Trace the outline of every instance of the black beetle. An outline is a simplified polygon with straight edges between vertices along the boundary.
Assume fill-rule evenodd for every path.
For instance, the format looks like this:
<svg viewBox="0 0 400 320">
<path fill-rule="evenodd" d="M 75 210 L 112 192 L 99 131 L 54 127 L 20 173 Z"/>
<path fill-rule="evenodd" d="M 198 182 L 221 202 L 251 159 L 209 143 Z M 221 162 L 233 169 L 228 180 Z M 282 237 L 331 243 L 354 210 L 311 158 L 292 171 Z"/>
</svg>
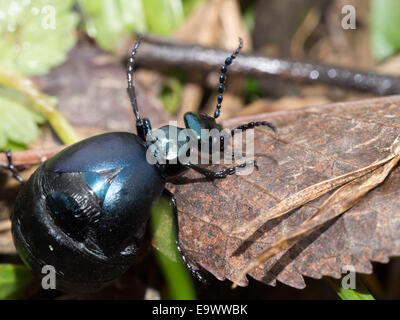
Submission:
<svg viewBox="0 0 400 320">
<path fill-rule="evenodd" d="M 166 126 L 156 130 L 165 133 L 164 139 L 156 144 L 149 120 L 140 117 L 132 78 L 135 55 L 140 43 L 138 39 L 130 55 L 127 68 L 128 92 L 136 119 L 137 135 L 124 132 L 108 133 L 92 137 L 70 146 L 42 164 L 22 187 L 18 195 L 12 217 L 12 231 L 15 245 L 23 261 L 35 274 L 41 275 L 42 266 L 49 265 L 55 267 L 57 278 L 57 290 L 69 292 L 94 292 L 108 285 L 122 274 L 132 265 L 140 247 L 149 217 L 152 203 L 163 194 L 168 197 L 176 213 L 176 203 L 173 195 L 164 189 L 167 177 L 174 176 L 190 168 L 199 172 L 210 179 L 222 178 L 235 173 L 237 169 L 245 167 L 246 163 L 216 172 L 194 164 L 175 161 L 180 154 L 169 145 L 181 143 L 168 133 L 171 128 L 181 132 L 182 128 Z M 239 53 L 242 46 L 241 38 L 239 46 L 226 60 L 221 69 L 218 102 L 214 117 L 192 113 L 185 114 L 184 118 L 186 127 L 193 130 L 199 143 L 202 141 L 201 129 L 212 129 L 223 130 L 214 120 L 219 117 L 228 67 Z M 145 155 L 150 147 L 153 153 L 166 153 L 166 163 L 149 163 Z M 251 122 L 235 129 L 245 130 L 257 126 L 267 126 L 274 130 L 274 126 L 267 122 Z M 7 168 L 12 172 L 14 177 L 22 181 L 12 164 L 11 154 L 7 153 L 9 163 Z"/>
</svg>

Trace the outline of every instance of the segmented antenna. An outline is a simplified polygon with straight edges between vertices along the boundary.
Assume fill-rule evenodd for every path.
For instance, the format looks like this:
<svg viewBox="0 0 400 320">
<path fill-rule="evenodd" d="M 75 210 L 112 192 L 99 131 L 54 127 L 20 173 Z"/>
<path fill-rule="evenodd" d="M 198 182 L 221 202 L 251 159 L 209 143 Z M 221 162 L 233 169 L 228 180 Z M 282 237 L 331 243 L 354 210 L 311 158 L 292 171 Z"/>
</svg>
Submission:
<svg viewBox="0 0 400 320">
<path fill-rule="evenodd" d="M 136 52 L 140 45 L 141 39 L 142 41 L 142 36 L 138 36 L 137 40 L 133 48 L 129 57 L 127 68 L 127 73 L 128 87 L 127 89 L 131 104 L 136 118 L 137 122 L 141 121 L 141 119 L 137 104 L 136 98 L 135 89 L 132 82 L 133 71 Z"/>
<path fill-rule="evenodd" d="M 218 90 L 219 94 L 217 102 L 216 110 L 214 114 L 214 119 L 218 118 L 220 114 L 220 110 L 222 106 L 223 97 L 224 89 L 225 91 L 225 87 L 224 85 L 227 79 L 226 74 L 228 67 L 233 61 L 239 53 L 243 46 L 243 41 L 240 37 L 239 40 L 239 45 L 237 49 L 226 59 L 224 64 L 221 68 L 221 73 L 219 79 L 220 84 L 219 85 Z"/>
</svg>

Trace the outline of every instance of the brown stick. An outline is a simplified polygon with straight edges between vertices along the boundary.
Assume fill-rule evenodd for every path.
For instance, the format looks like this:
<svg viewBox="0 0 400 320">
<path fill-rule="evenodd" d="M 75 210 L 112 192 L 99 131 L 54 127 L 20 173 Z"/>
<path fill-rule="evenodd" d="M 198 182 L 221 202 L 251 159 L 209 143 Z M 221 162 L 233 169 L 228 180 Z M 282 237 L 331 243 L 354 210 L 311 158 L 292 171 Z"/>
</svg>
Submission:
<svg viewBox="0 0 400 320">
<path fill-rule="evenodd" d="M 57 153 L 62 150 L 66 146 L 61 146 L 53 148 L 50 149 L 32 150 L 16 151 L 12 153 L 12 160 L 14 165 L 19 168 L 26 167 L 31 167 L 39 164 Z M 0 166 L 7 166 L 8 162 L 5 154 L 0 152 Z"/>
<path fill-rule="evenodd" d="M 370 92 L 381 95 L 387 95 L 400 93 L 400 77 L 387 76 L 375 73 L 335 66 L 314 63 L 310 63 L 267 57 L 268 56 L 242 54 L 238 57 L 234 64 L 230 67 L 230 73 L 251 76 L 264 76 L 276 77 L 308 83 L 315 83 L 324 84 Z M 221 65 L 230 52 L 223 50 L 197 45 L 190 45 L 174 40 L 168 40 L 158 37 L 146 35 L 143 39 L 140 50 L 138 52 L 138 63 L 151 68 L 170 67 L 170 66 L 188 69 L 218 70 Z"/>
<path fill-rule="evenodd" d="M 7 231 L 11 229 L 11 221 L 7 219 L 8 220 L 1 220 L 0 223 L 0 233 Z"/>
</svg>

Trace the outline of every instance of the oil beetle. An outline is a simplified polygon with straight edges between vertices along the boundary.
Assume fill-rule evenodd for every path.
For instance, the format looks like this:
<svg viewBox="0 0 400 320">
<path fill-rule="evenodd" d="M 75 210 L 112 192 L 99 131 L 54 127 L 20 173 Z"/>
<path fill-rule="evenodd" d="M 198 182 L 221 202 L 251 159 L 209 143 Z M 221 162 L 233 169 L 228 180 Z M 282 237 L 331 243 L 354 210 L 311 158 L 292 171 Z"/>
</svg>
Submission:
<svg viewBox="0 0 400 320">
<path fill-rule="evenodd" d="M 135 56 L 140 43 L 139 38 L 130 54 L 127 67 L 128 93 L 136 119 L 137 135 L 125 132 L 107 133 L 89 138 L 70 146 L 48 160 L 42 163 L 26 183 L 19 177 L 11 161 L 11 154 L 7 153 L 9 163 L 7 168 L 23 185 L 17 197 L 12 217 L 12 231 L 15 245 L 22 260 L 35 274 L 40 275 L 43 265 L 51 265 L 56 269 L 57 290 L 84 293 L 94 292 L 108 285 L 121 275 L 132 265 L 139 250 L 149 217 L 152 203 L 162 195 L 167 196 L 176 213 L 176 202 L 174 196 L 165 189 L 165 184 L 168 177 L 175 176 L 188 169 L 193 169 L 210 179 L 224 178 L 235 173 L 240 168 L 246 167 L 246 163 L 215 172 L 203 167 L 190 163 L 172 162 L 178 158 L 178 153 L 165 150 L 172 143 L 177 143 L 176 137 L 167 135 L 172 126 L 165 126 L 158 129 L 166 133 L 165 139 L 155 147 L 150 121 L 140 116 L 132 79 Z M 213 117 L 187 112 L 184 117 L 185 126 L 195 132 L 200 143 L 201 137 L 201 129 L 223 129 L 216 122 L 220 112 L 228 67 L 239 53 L 242 47 L 241 38 L 239 46 L 226 60 L 221 68 L 218 103 Z M 168 151 L 167 163 L 150 164 L 146 158 L 146 152 L 151 146 L 155 152 Z M 258 126 L 267 126 L 274 130 L 274 126 L 267 122 L 251 122 L 232 130 L 232 135 L 236 129 L 244 130 Z M 173 127 L 179 131 L 184 129 Z"/>
</svg>

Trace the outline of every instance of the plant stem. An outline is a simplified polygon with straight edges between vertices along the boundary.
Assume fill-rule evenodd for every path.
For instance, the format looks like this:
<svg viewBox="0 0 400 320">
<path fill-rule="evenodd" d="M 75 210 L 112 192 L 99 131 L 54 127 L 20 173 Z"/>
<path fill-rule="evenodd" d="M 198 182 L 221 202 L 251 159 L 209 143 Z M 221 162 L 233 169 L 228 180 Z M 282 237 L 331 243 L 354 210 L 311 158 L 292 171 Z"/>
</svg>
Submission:
<svg viewBox="0 0 400 320">
<path fill-rule="evenodd" d="M 64 144 L 71 144 L 80 140 L 74 129 L 72 127 L 68 122 L 58 111 L 45 95 L 38 90 L 30 79 L 22 75 L 15 71 L 0 69 L 0 85 L 11 88 L 28 98 L 31 103 L 32 101 L 32 108 L 44 116 L 48 121 L 58 136 Z"/>
</svg>

